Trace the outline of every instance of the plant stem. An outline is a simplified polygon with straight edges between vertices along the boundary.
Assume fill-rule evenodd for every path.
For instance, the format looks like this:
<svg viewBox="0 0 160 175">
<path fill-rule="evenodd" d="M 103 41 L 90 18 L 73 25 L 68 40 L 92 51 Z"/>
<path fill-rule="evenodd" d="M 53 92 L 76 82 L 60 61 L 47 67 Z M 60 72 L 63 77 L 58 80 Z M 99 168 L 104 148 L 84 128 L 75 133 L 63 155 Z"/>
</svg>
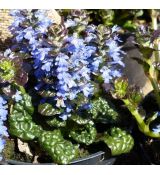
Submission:
<svg viewBox="0 0 160 175">
<path fill-rule="evenodd" d="M 160 140 L 160 133 L 155 133 L 150 130 L 149 125 L 150 124 L 146 124 L 143 119 L 140 113 L 139 113 L 137 108 L 133 106 L 131 102 L 127 99 L 123 99 L 123 101 L 125 104 L 127 108 L 128 108 L 132 115 L 136 120 L 138 124 L 138 126 L 141 132 L 142 132 L 146 135 L 153 138 L 159 138 Z"/>
<path fill-rule="evenodd" d="M 154 90 L 155 95 L 156 99 L 159 109 L 160 109 L 160 96 L 158 84 L 156 80 L 149 76 L 148 78 L 149 78 L 151 83 Z"/>
<path fill-rule="evenodd" d="M 155 49 L 152 59 L 150 63 L 150 69 L 149 74 L 151 74 L 147 77 L 150 79 L 152 86 L 154 90 L 155 96 L 159 109 L 160 109 L 160 93 L 159 93 L 160 91 L 158 85 L 158 77 L 159 71 L 154 69 L 153 63 L 156 62 L 154 63 L 159 63 L 159 57 L 160 57 L 158 49 L 158 41 L 154 41 L 153 46 L 154 50 Z M 150 15 L 151 15 L 152 23 L 152 27 L 155 31 L 156 29 L 157 31 L 158 27 L 157 21 L 158 13 L 156 10 L 152 9 Z"/>
<path fill-rule="evenodd" d="M 151 15 L 152 24 L 152 28 L 155 30 L 159 29 L 158 28 L 157 20 L 158 12 L 156 11 L 157 10 L 151 9 L 150 15 Z"/>
</svg>

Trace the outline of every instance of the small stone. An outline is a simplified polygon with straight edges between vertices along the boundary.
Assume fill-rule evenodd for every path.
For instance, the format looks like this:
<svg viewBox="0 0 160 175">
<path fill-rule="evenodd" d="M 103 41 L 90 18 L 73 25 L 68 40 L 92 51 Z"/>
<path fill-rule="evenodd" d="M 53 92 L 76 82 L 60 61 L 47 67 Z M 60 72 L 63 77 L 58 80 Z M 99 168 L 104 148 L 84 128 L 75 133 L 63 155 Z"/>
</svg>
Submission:
<svg viewBox="0 0 160 175">
<path fill-rule="evenodd" d="M 18 143 L 18 147 L 19 151 L 23 153 L 28 154 L 28 155 L 33 157 L 33 154 L 32 154 L 30 149 L 28 145 L 28 143 L 23 142 L 19 139 L 17 141 Z"/>
</svg>

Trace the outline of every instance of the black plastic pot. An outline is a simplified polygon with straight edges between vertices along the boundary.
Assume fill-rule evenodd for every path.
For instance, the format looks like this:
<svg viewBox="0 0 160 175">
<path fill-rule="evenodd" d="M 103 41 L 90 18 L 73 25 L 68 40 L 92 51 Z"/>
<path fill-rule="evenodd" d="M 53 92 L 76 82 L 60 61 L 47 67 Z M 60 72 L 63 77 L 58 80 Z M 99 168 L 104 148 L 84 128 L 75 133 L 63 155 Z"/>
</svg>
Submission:
<svg viewBox="0 0 160 175">
<path fill-rule="evenodd" d="M 110 165 L 115 164 L 113 163 L 117 160 L 116 159 L 115 157 L 109 159 L 105 159 L 105 153 L 101 151 L 99 152 L 98 152 L 94 154 L 92 154 L 86 157 L 77 159 L 73 161 L 72 161 L 70 165 Z M 0 163 L 2 165 L 56 165 L 53 163 L 34 163 L 36 164 L 24 162 L 13 160 L 6 160 L 1 162 Z"/>
</svg>

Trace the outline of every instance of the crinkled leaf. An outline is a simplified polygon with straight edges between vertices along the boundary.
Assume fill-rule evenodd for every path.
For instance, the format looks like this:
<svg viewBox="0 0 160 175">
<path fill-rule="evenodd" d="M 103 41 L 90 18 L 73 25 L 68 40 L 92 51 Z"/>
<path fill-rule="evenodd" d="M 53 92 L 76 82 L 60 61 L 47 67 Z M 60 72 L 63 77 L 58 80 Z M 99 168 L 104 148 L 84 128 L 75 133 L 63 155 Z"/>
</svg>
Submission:
<svg viewBox="0 0 160 175">
<path fill-rule="evenodd" d="M 34 111 L 34 109 L 32 105 L 31 98 L 28 94 L 24 94 L 23 96 L 22 94 L 22 99 L 21 101 L 16 103 L 13 107 L 9 118 L 9 132 L 13 135 L 24 140 L 31 140 L 39 136 L 39 135 L 41 131 L 41 127 L 35 124 L 32 120 L 32 115 Z"/>
<path fill-rule="evenodd" d="M 64 140 L 63 141 L 57 142 L 56 143 L 54 146 L 54 154 L 53 158 L 57 163 L 64 164 L 68 164 L 72 161 L 71 160 L 75 159 L 78 155 L 78 146 L 73 145 L 71 142 Z"/>
<path fill-rule="evenodd" d="M 66 125 L 66 121 L 64 121 L 61 119 L 59 119 L 55 117 L 56 118 L 54 118 L 50 120 L 48 120 L 46 121 L 49 126 L 50 124 L 50 126 L 59 128 L 60 127 L 65 127 Z"/>
<path fill-rule="evenodd" d="M 112 123 L 116 121 L 118 117 L 118 114 L 115 109 L 113 105 L 111 107 L 111 104 L 110 104 L 104 99 L 100 97 L 97 99 L 92 101 L 91 106 L 92 104 L 92 107 L 89 112 L 90 113 L 92 114 L 92 118 L 102 122 L 108 122 Z"/>
<path fill-rule="evenodd" d="M 69 134 L 70 137 L 79 143 L 83 143 L 87 145 L 89 145 L 95 141 L 97 133 L 96 128 L 94 127 L 92 122 L 90 123 L 89 123 L 85 125 L 80 127 L 81 126 L 76 127 L 72 129 L 71 130 Z"/>
<path fill-rule="evenodd" d="M 76 115 L 72 115 L 70 119 L 74 121 L 75 122 L 80 125 L 84 125 L 90 122 L 90 120 L 85 118 L 80 117 L 82 116 Z"/>
<path fill-rule="evenodd" d="M 42 147 L 52 158 L 56 163 L 63 164 L 69 164 L 73 159 L 77 157 L 78 153 L 78 146 L 72 144 L 71 142 L 64 140 L 61 134 L 60 130 L 56 130 L 52 131 L 46 131 L 42 132 L 41 137 L 39 137 L 39 142 Z"/>
<path fill-rule="evenodd" d="M 52 105 L 48 103 L 43 103 L 45 104 L 40 104 L 38 107 L 38 111 L 41 115 L 46 116 L 53 116 L 57 114 L 60 114 L 60 111 L 57 109 L 53 108 L 53 106 Z"/>
<path fill-rule="evenodd" d="M 119 78 L 115 80 L 114 85 L 114 89 L 113 96 L 117 97 L 115 98 L 120 98 L 120 99 L 125 97 L 127 93 L 128 89 L 128 81 L 124 78 Z"/>
<path fill-rule="evenodd" d="M 0 82 L 4 83 L 6 82 L 10 82 L 8 83 L 14 82 L 18 84 L 19 85 L 24 85 L 28 80 L 28 75 L 22 68 L 22 59 L 17 57 L 13 58 L 14 59 L 8 58 L 6 58 L 1 56 L 0 59 Z"/>
<path fill-rule="evenodd" d="M 1 82 L 7 82 L 7 81 L 9 82 L 13 80 L 16 74 L 16 67 L 13 65 L 12 60 L 9 60 L 4 58 L 0 60 L 0 74 Z"/>
<path fill-rule="evenodd" d="M 122 130 L 119 128 L 114 127 L 113 129 L 112 127 L 110 133 L 106 132 L 103 138 L 104 141 L 111 150 L 111 152 L 113 156 L 118 155 L 125 153 L 126 153 L 130 152 L 134 145 L 134 141 L 131 135 L 126 132 L 127 131 Z"/>
<path fill-rule="evenodd" d="M 38 92 L 42 97 L 54 97 L 55 96 L 55 92 L 54 92 L 47 90 L 43 90 Z"/>
</svg>

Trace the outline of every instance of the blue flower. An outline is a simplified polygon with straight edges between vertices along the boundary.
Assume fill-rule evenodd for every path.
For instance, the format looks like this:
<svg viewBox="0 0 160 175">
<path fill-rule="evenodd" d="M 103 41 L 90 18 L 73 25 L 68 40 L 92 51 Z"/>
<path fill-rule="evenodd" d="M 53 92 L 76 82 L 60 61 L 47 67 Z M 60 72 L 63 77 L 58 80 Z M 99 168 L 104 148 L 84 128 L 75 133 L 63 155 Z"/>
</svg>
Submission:
<svg viewBox="0 0 160 175">
<path fill-rule="evenodd" d="M 4 139 L 0 138 L 0 151 L 1 153 L 4 148 L 6 141 Z"/>
<path fill-rule="evenodd" d="M 37 32 L 43 33 L 43 34 L 47 32 L 49 26 L 53 24 L 51 23 L 53 23 L 51 19 L 48 19 L 46 18 L 44 19 L 37 24 L 38 26 L 36 29 Z"/>
<path fill-rule="evenodd" d="M 81 90 L 79 90 L 76 88 L 72 88 L 71 90 L 70 88 L 69 94 L 69 98 L 70 100 L 74 100 L 77 96 L 80 91 Z"/>
<path fill-rule="evenodd" d="M 5 140 L 0 137 L 0 153 L 2 153 L 3 150 L 5 146 L 6 142 Z M 1 154 L 0 154 L 0 160 L 1 162 L 3 158 Z"/>
<path fill-rule="evenodd" d="M 160 133 L 160 125 L 158 125 L 154 128 L 152 128 L 152 131 L 155 133 Z"/>
<path fill-rule="evenodd" d="M 67 113 L 64 113 L 62 114 L 58 117 L 65 121 L 65 120 L 69 119 L 67 118 L 71 116 L 71 115 Z"/>
<path fill-rule="evenodd" d="M 88 25 L 86 29 L 86 32 L 89 33 L 94 33 L 96 30 L 96 26 L 94 25 Z"/>
<path fill-rule="evenodd" d="M 80 106 L 80 110 L 90 110 L 92 107 L 93 106 L 89 103 L 85 103 L 87 104 L 82 104 L 82 106 Z"/>
<path fill-rule="evenodd" d="M 7 127 L 3 125 L 3 123 L 4 122 L 0 121 L 0 137 L 6 136 L 7 138 L 9 136 L 7 131 Z"/>
<path fill-rule="evenodd" d="M 103 80 L 104 78 L 104 83 L 109 83 L 110 81 L 111 79 L 112 81 L 112 76 L 110 75 L 111 73 L 111 71 L 108 67 L 104 66 L 103 66 L 100 71 L 102 74 Z"/>
<path fill-rule="evenodd" d="M 46 71 L 49 72 L 51 70 L 52 62 L 45 62 L 41 68 L 41 69 Z"/>
<path fill-rule="evenodd" d="M 73 110 L 72 106 L 68 104 L 66 106 L 66 112 L 69 113 Z"/>
<path fill-rule="evenodd" d="M 87 85 L 81 87 L 82 89 L 82 91 L 85 97 L 88 97 L 93 94 L 94 89 L 93 84 L 92 86 L 89 82 Z"/>
<path fill-rule="evenodd" d="M 113 26 L 111 30 L 112 30 L 112 33 L 119 31 L 121 28 L 116 25 L 114 26 Z"/>
<path fill-rule="evenodd" d="M 10 49 L 6 49 L 4 53 L 4 57 L 9 57 L 12 52 Z"/>
<path fill-rule="evenodd" d="M 48 52 L 51 51 L 51 48 L 37 48 L 37 49 L 31 52 L 31 54 L 35 57 L 33 58 L 38 58 L 36 59 L 43 61 L 41 60 L 45 60 L 43 59 L 47 56 L 45 55 L 48 55 Z"/>
<path fill-rule="evenodd" d="M 24 38 L 30 40 L 33 38 L 34 38 L 35 32 L 32 27 L 30 27 L 26 28 L 24 31 L 23 29 L 24 34 Z"/>
<path fill-rule="evenodd" d="M 105 83 L 110 83 L 112 79 L 121 76 L 121 72 L 117 69 L 116 65 L 124 66 L 122 59 L 123 52 L 116 42 L 120 42 L 119 36 L 115 34 L 120 28 L 117 26 L 113 26 L 111 33 L 113 36 L 106 40 L 104 37 L 105 42 L 99 47 L 99 40 L 101 40 L 97 31 L 98 27 L 94 25 L 87 25 L 86 21 L 81 21 L 69 19 L 65 22 L 65 28 L 68 28 L 69 32 L 59 41 L 56 40 L 56 42 L 60 42 L 60 48 L 56 49 L 57 54 L 52 54 L 54 50 L 54 46 L 53 46 L 48 42 L 48 38 L 50 38 L 50 33 L 47 33 L 49 27 L 53 24 L 52 20 L 48 18 L 46 10 L 36 10 L 32 11 L 28 10 L 20 10 L 12 12 L 12 14 L 16 22 L 12 24 L 11 29 L 12 34 L 14 35 L 18 46 L 21 50 L 21 52 L 27 53 L 31 53 L 34 60 L 34 67 L 35 71 L 34 73 L 37 79 L 38 83 L 35 89 L 38 90 L 46 89 L 53 90 L 56 95 L 51 99 L 55 101 L 56 108 L 63 108 L 62 112 L 59 117 L 66 121 L 69 116 L 70 118 L 71 112 L 75 109 L 82 108 L 83 105 L 86 110 L 89 106 L 89 102 L 90 98 L 94 93 L 94 85 L 90 83 L 92 79 L 100 74 L 104 80 Z M 80 24 L 86 27 L 84 34 L 84 36 L 77 34 L 76 31 L 72 30 L 74 33 L 70 34 L 70 29 L 74 29 L 75 26 Z M 82 103 L 79 107 L 75 102 L 80 95 L 84 98 Z M 46 83 L 46 78 L 50 79 L 55 81 L 53 82 Z M 100 54 L 99 49 L 101 49 L 101 53 L 104 53 L 102 57 Z M 106 46 L 108 46 L 108 50 L 106 50 Z"/>
<path fill-rule="evenodd" d="M 68 41 L 70 44 L 68 48 L 68 51 L 71 52 L 71 53 L 76 51 L 76 49 L 79 49 L 84 46 L 84 42 L 83 39 L 78 39 L 76 35 L 73 34 L 73 36 L 66 38 L 65 42 L 67 43 Z"/>
<path fill-rule="evenodd" d="M 95 57 L 94 59 L 93 57 L 93 62 L 91 64 L 91 70 L 93 73 L 98 71 L 99 69 L 100 63 L 102 63 L 102 57 Z"/>
<path fill-rule="evenodd" d="M 16 27 L 18 27 L 21 23 L 25 21 L 25 17 L 21 14 L 21 10 L 11 10 L 10 13 L 10 15 L 14 17 L 15 19 L 12 25 Z"/>
<path fill-rule="evenodd" d="M 77 72 L 80 76 L 81 77 L 82 77 L 89 81 L 90 79 L 90 74 L 91 72 L 89 68 L 88 70 L 88 68 L 84 66 L 85 67 L 83 67 Z"/>
<path fill-rule="evenodd" d="M 8 111 L 5 109 L 0 107 L 0 120 L 5 121 L 7 118 Z"/>
<path fill-rule="evenodd" d="M 45 19 L 47 11 L 45 10 L 37 10 L 34 14 L 35 17 L 38 18 L 39 21 L 41 21 Z"/>
<path fill-rule="evenodd" d="M 66 55 L 62 53 L 61 53 L 56 57 L 55 61 L 56 59 L 56 61 L 55 65 L 60 66 L 64 67 L 62 66 L 66 67 L 70 65 L 69 64 L 67 60 L 70 58 Z"/>
<path fill-rule="evenodd" d="M 7 137 L 8 137 L 7 127 L 3 125 L 5 124 L 3 122 L 7 119 L 7 115 L 8 113 L 6 104 L 7 102 L 1 95 L 0 98 L 0 153 L 1 155 L 1 153 L 4 148 L 5 144 L 5 140 L 2 138 Z M 2 160 L 2 156 L 0 155 L 0 160 Z"/>
<path fill-rule="evenodd" d="M 92 33 L 88 33 L 87 36 L 86 38 L 85 36 L 85 41 L 89 43 L 90 42 L 97 39 L 97 35 L 96 35 Z"/>
<path fill-rule="evenodd" d="M 3 99 L 4 98 L 0 96 L 0 107 L 1 107 L 7 103 L 7 101 Z"/>
<path fill-rule="evenodd" d="M 110 62 L 113 64 L 118 64 L 124 67 L 124 63 L 123 63 L 121 55 L 125 53 L 121 50 L 121 47 L 119 47 L 116 41 L 111 39 L 106 41 L 106 45 L 109 47 L 108 52 L 109 57 L 113 59 L 114 60 Z"/>
<path fill-rule="evenodd" d="M 7 115 L 8 113 L 6 103 L 7 103 L 6 100 L 4 100 L 0 95 L 0 121 L 5 121 L 7 119 Z"/>
<path fill-rule="evenodd" d="M 77 24 L 74 20 L 68 19 L 67 20 L 64 24 L 66 28 L 73 27 L 77 25 Z"/>
<path fill-rule="evenodd" d="M 17 102 L 18 102 L 22 100 L 21 92 L 20 91 L 16 91 L 16 93 L 11 97 Z"/>
<path fill-rule="evenodd" d="M 110 74 L 115 78 L 117 77 L 121 77 L 122 75 L 120 71 L 116 70 L 112 70 Z"/>
</svg>

